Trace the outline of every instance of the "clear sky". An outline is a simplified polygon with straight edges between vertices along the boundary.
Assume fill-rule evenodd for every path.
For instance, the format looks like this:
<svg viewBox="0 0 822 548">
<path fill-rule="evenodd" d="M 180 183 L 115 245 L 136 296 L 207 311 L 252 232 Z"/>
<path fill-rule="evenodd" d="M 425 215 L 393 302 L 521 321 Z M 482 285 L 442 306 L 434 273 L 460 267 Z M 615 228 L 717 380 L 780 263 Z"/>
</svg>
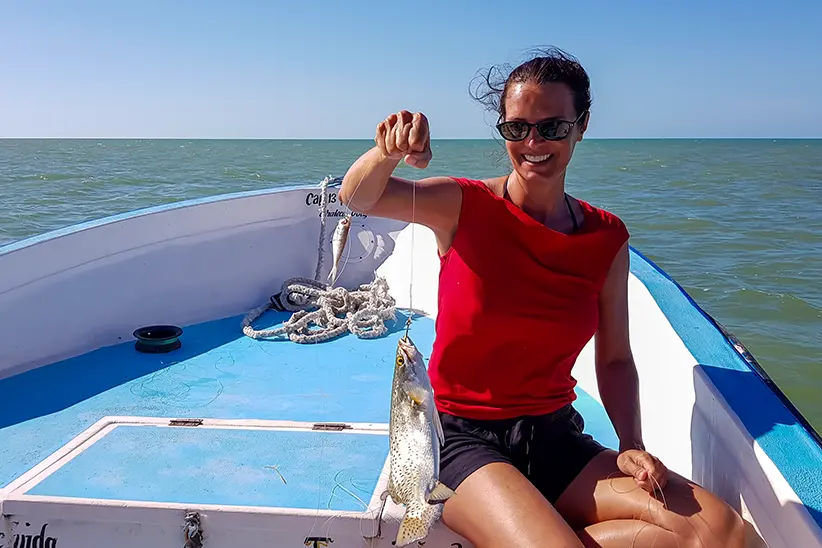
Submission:
<svg viewBox="0 0 822 548">
<path fill-rule="evenodd" d="M 589 137 L 822 137 L 822 0 L 542 1 L 419 0 L 399 2 L 369 0 L 213 1 L 201 0 L 0 0 L 0 137 L 355 138 L 373 138 L 375 124 L 398 109 L 421 110 L 430 118 L 432 138 L 488 138 L 491 118 L 468 96 L 469 83 L 480 68 L 503 62 L 518 62 L 530 47 L 553 44 L 579 57 L 591 76 L 594 101 Z"/>
</svg>

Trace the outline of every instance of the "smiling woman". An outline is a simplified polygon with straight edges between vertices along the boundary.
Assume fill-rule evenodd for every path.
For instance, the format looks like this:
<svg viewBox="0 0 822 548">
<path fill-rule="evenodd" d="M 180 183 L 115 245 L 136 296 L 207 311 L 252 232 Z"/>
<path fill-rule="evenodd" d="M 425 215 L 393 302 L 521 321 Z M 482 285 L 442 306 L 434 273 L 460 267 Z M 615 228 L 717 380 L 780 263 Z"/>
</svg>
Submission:
<svg viewBox="0 0 822 548">
<path fill-rule="evenodd" d="M 515 68 L 507 76 L 495 67 L 491 69 L 480 79 L 481 87 L 475 91 L 474 97 L 500 118 L 496 126 L 500 134 L 506 140 L 510 158 L 519 176 L 524 178 L 555 177 L 565 170 L 571 158 L 577 138 L 568 141 L 569 146 L 551 146 L 551 142 L 563 142 L 577 125 L 580 139 L 586 129 L 592 103 L 589 78 L 582 66 L 574 59 L 557 49 L 539 55 Z M 533 128 L 537 129 L 540 140 L 529 139 Z M 536 118 L 530 123 L 529 116 Z"/>
<path fill-rule="evenodd" d="M 401 161 L 424 170 L 432 158 L 427 117 L 402 110 L 376 125 L 375 145 L 349 168 L 338 196 L 353 209 L 370 215 L 417 222 L 433 230 L 440 255 L 437 333 L 428 369 L 445 435 L 440 480 L 457 493 L 444 504 L 443 521 L 478 547 L 509 545 L 515 537 L 517 546 L 692 546 L 738 548 L 743 545 L 743 522 L 738 514 L 717 497 L 672 471 L 644 448 L 640 417 L 637 374 L 628 333 L 628 231 L 619 217 L 565 193 L 565 174 L 577 143 L 581 141 L 589 123 L 591 100 L 588 75 L 576 59 L 556 49 L 541 53 L 513 70 L 495 86 L 490 70 L 483 80 L 489 89 L 474 96 L 499 114 L 497 129 L 503 138 L 512 167 L 508 174 L 480 181 L 454 177 L 434 177 L 411 181 L 391 175 Z M 576 382 L 570 373 L 579 354 L 595 334 L 596 372 L 601 398 L 619 439 L 619 452 L 607 449 L 583 432 L 582 418 L 574 407 Z"/>
</svg>

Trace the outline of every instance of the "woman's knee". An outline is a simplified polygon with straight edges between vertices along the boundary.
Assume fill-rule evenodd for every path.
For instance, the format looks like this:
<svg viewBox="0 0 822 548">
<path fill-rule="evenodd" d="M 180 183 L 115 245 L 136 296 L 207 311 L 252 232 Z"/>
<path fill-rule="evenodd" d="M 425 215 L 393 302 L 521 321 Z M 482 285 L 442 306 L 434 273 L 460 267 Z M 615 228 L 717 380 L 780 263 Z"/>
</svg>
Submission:
<svg viewBox="0 0 822 548">
<path fill-rule="evenodd" d="M 708 545 L 725 548 L 743 548 L 745 544 L 745 528 L 743 520 L 739 514 L 727 504 L 720 500 L 719 507 L 710 515 L 704 516 L 708 526 L 713 532 L 713 543 Z"/>
<path fill-rule="evenodd" d="M 683 548 L 743 548 L 745 544 L 745 524 L 740 515 L 729 505 L 723 500 L 701 488 L 697 487 L 697 499 L 701 508 L 699 512 L 689 516 L 678 516 L 668 522 L 673 525 L 672 529 L 681 539 Z"/>
</svg>

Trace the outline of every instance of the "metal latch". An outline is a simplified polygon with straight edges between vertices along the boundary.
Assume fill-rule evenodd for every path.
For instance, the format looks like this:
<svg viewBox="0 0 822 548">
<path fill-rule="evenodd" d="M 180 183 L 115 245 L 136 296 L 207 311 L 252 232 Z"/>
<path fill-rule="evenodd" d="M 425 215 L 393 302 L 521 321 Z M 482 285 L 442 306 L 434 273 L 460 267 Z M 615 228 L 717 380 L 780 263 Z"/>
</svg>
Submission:
<svg viewBox="0 0 822 548">
<path fill-rule="evenodd" d="M 312 425 L 312 430 L 323 430 L 338 431 L 346 429 L 351 429 L 352 427 L 351 425 L 344 423 L 316 423 Z"/>
<path fill-rule="evenodd" d="M 171 419 L 169 422 L 169 426 L 199 426 L 203 424 L 203 419 L 191 419 L 182 418 L 178 419 Z"/>
</svg>

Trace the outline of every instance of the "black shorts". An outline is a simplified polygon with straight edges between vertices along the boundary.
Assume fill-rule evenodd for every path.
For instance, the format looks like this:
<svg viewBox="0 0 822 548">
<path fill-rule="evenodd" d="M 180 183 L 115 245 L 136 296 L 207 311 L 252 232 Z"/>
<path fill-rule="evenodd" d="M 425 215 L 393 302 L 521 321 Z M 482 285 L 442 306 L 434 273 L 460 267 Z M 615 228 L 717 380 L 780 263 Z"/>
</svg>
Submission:
<svg viewBox="0 0 822 548">
<path fill-rule="evenodd" d="M 541 493 L 553 504 L 572 481 L 594 457 L 606 448 L 594 440 L 590 435 L 583 433 L 584 421 L 573 405 L 569 404 L 559 410 L 547 415 L 522 417 L 500 420 L 482 420 L 466 419 L 446 413 L 440 413 L 445 439 L 441 452 L 440 482 L 455 490 L 460 483 L 472 473 L 486 464 L 497 462 L 507 463 L 515 467 L 530 480 Z"/>
</svg>

